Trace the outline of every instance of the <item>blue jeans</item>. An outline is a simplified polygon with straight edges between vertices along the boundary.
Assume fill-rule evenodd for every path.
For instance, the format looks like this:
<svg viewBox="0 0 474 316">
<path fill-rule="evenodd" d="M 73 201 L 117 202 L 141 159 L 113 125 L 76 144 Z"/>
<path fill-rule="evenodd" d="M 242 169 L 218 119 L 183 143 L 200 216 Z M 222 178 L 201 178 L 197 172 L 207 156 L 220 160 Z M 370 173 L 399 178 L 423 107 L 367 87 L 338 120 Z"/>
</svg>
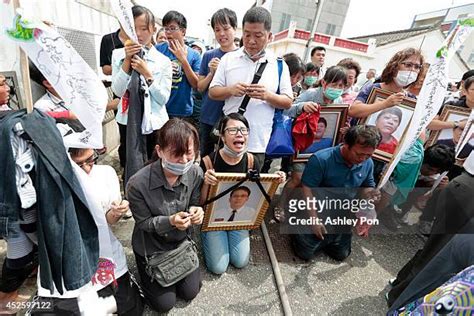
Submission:
<svg viewBox="0 0 474 316">
<path fill-rule="evenodd" d="M 297 234 L 293 236 L 292 242 L 293 248 L 297 256 L 305 260 L 309 260 L 315 256 L 318 251 L 323 251 L 330 257 L 338 261 L 342 261 L 350 255 L 351 251 L 351 242 L 352 234 L 328 234 L 324 235 L 324 240 L 320 240 L 313 234 Z"/>
<path fill-rule="evenodd" d="M 223 274 L 227 269 L 230 262 L 235 268 L 243 268 L 248 264 L 250 255 L 250 247 L 249 230 L 235 230 L 233 231 L 219 231 L 203 232 L 201 235 L 203 244 L 204 256 L 208 270 L 216 274 Z"/>
</svg>

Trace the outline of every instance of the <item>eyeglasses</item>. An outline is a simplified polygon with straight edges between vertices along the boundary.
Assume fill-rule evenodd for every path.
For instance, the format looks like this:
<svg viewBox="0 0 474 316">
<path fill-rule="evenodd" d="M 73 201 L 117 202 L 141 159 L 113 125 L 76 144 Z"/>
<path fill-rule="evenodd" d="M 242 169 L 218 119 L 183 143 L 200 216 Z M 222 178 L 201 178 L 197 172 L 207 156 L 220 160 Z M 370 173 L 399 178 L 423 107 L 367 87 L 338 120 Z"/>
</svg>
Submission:
<svg viewBox="0 0 474 316">
<path fill-rule="evenodd" d="M 226 128 L 224 131 L 229 133 L 231 135 L 235 135 L 240 131 L 243 136 L 244 134 L 244 136 L 249 134 L 249 129 L 245 127 L 239 127 L 241 128 L 233 127 L 228 127 L 230 128 Z"/>
<path fill-rule="evenodd" d="M 97 153 L 95 151 L 94 154 L 88 158 L 83 162 L 81 163 L 77 163 L 77 164 L 80 168 L 84 169 L 85 166 L 93 167 L 92 166 L 97 163 L 99 157 Z"/>
<path fill-rule="evenodd" d="M 422 66 L 422 65 L 414 63 L 408 62 L 401 62 L 401 64 L 405 66 L 407 68 L 413 69 L 417 71 L 421 70 Z"/>
<path fill-rule="evenodd" d="M 180 27 L 176 27 L 172 26 L 174 27 L 166 27 L 165 26 L 164 31 L 168 33 L 173 33 L 181 29 Z"/>
</svg>

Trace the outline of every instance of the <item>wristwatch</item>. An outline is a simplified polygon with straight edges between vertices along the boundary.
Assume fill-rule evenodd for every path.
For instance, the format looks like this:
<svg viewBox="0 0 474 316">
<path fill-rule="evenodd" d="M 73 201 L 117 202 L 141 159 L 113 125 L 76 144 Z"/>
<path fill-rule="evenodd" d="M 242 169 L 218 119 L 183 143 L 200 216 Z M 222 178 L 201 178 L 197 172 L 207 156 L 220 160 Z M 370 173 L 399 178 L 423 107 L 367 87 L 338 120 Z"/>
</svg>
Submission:
<svg viewBox="0 0 474 316">
<path fill-rule="evenodd" d="M 146 82 L 148 86 L 151 86 L 154 80 L 153 78 L 149 78 L 145 80 L 147 81 Z"/>
</svg>

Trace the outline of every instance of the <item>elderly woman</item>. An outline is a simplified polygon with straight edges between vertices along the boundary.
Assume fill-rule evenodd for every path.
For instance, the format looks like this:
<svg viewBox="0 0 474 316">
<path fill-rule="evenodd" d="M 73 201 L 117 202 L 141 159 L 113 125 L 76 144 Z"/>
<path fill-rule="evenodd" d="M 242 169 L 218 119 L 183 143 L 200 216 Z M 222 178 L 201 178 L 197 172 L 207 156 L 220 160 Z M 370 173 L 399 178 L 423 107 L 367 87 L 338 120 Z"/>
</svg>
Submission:
<svg viewBox="0 0 474 316">
<path fill-rule="evenodd" d="M 412 98 L 416 98 L 413 94 L 406 92 L 405 88 L 418 80 L 419 74 L 422 69 L 424 61 L 424 57 L 418 49 L 412 48 L 408 48 L 398 52 L 392 57 L 383 71 L 380 79 L 380 83 L 367 84 L 359 93 L 354 102 L 349 109 L 349 116 L 357 118 L 364 118 L 381 110 L 392 107 L 398 104 L 407 96 Z M 367 100 L 371 92 L 372 88 L 379 88 L 394 93 L 386 99 L 382 100 L 378 100 L 371 104 L 367 104 Z"/>
</svg>

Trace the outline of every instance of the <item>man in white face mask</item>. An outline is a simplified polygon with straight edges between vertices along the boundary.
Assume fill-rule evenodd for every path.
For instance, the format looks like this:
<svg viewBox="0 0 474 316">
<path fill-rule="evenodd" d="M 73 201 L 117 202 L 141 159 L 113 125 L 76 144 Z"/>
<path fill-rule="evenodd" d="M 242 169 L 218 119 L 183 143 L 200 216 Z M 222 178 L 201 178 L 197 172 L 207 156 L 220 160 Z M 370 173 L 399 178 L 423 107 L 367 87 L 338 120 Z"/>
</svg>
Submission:
<svg viewBox="0 0 474 316">
<path fill-rule="evenodd" d="M 245 95 L 250 97 L 244 116 L 248 119 L 252 132 L 249 136 L 248 149 L 254 156 L 259 166 L 263 166 L 264 154 L 271 134 L 275 109 L 286 109 L 291 107 L 293 95 L 288 67 L 285 63 L 281 63 L 281 76 L 279 73 L 277 60 L 271 53 L 265 49 L 272 36 L 270 31 L 271 25 L 271 16 L 269 11 L 261 7 L 254 7 L 247 11 L 243 20 L 243 47 L 222 57 L 220 64 L 209 87 L 209 97 L 212 99 L 225 101 L 223 109 L 224 114 L 228 114 L 238 112 Z M 260 65 L 266 63 L 262 76 L 257 83 L 251 84 L 252 80 Z"/>
</svg>

